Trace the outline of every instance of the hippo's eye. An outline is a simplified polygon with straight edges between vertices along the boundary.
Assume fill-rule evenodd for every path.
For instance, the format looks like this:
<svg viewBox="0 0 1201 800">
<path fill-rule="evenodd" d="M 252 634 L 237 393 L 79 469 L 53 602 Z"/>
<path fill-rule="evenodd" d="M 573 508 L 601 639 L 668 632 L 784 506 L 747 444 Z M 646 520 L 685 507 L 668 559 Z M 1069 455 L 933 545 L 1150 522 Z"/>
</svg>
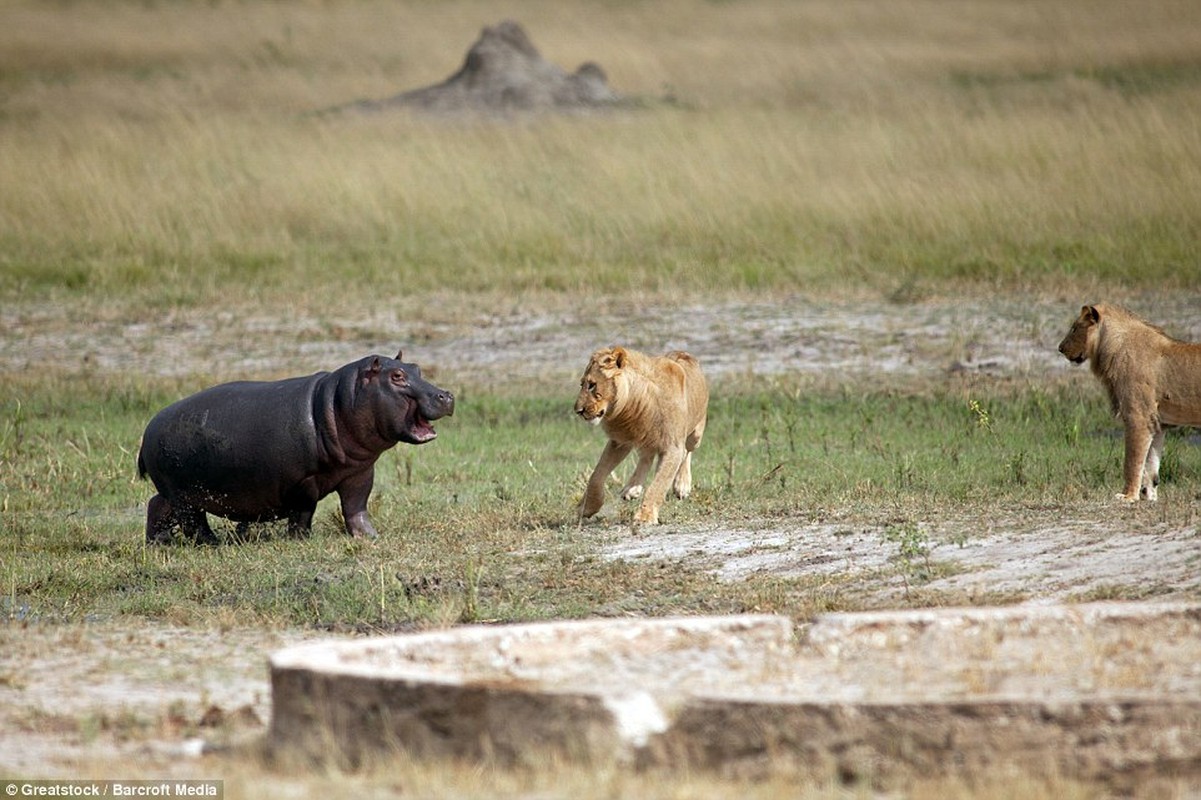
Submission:
<svg viewBox="0 0 1201 800">
<path fill-rule="evenodd" d="M 391 374 L 391 382 L 397 385 L 401 385 L 405 383 L 407 377 L 404 371 L 400 369 L 394 369 Z"/>
</svg>

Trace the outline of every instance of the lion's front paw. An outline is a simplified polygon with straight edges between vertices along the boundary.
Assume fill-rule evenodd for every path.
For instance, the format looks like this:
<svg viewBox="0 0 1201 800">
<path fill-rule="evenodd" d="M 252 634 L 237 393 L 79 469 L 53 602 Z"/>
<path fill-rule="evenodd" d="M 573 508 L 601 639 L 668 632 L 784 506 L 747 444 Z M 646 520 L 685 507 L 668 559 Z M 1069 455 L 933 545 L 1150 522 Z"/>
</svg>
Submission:
<svg viewBox="0 0 1201 800">
<path fill-rule="evenodd" d="M 1139 498 L 1137 493 L 1132 495 L 1128 495 L 1124 493 L 1118 493 L 1113 497 L 1117 500 L 1127 503 L 1132 504 L 1137 502 Z"/>
<path fill-rule="evenodd" d="M 643 506 L 638 510 L 633 519 L 634 526 L 645 525 L 656 525 L 659 523 L 658 514 L 658 509 L 650 508 Z"/>
<path fill-rule="evenodd" d="M 633 485 L 625 488 L 622 492 L 621 497 L 625 500 L 631 500 L 640 498 L 643 493 L 643 485 Z"/>
</svg>

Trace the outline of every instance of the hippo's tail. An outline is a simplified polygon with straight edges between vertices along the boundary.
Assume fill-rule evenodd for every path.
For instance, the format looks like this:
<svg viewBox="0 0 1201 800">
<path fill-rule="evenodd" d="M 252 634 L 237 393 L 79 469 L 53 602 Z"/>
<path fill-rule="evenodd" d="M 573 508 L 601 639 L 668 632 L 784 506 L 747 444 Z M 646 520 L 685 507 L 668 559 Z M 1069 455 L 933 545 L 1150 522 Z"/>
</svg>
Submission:
<svg viewBox="0 0 1201 800">
<path fill-rule="evenodd" d="M 137 458 L 137 470 L 139 478 L 146 480 L 148 473 L 144 460 L 141 448 L 139 448 L 139 452 Z"/>
</svg>

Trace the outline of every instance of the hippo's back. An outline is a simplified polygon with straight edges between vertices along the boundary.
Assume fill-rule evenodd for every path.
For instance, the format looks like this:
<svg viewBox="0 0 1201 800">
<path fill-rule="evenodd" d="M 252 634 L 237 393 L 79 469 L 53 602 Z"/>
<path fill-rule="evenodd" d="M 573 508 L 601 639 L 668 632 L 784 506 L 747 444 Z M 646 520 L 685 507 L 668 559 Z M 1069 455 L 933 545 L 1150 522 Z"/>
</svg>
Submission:
<svg viewBox="0 0 1201 800">
<path fill-rule="evenodd" d="M 238 382 L 222 384 L 191 395 L 163 409 L 147 424 L 138 458 L 139 473 L 150 478 L 161 495 L 172 501 L 180 501 L 226 517 L 257 519 L 273 515 L 282 516 L 287 507 L 286 498 L 292 487 L 316 468 L 316 437 L 313 414 L 313 393 L 324 372 L 314 375 L 272 382 Z"/>
</svg>

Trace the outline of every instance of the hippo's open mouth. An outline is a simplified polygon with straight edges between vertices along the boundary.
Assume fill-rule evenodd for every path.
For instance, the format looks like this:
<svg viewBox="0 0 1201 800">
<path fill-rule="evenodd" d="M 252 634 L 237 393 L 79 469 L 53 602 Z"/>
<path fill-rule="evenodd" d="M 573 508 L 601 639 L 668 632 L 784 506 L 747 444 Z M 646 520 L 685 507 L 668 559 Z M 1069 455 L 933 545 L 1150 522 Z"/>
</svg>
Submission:
<svg viewBox="0 0 1201 800">
<path fill-rule="evenodd" d="M 437 434 L 435 430 L 428 420 L 422 415 L 416 404 L 413 404 L 413 409 L 408 421 L 407 430 L 411 442 L 417 444 L 425 443 L 436 438 Z"/>
</svg>

